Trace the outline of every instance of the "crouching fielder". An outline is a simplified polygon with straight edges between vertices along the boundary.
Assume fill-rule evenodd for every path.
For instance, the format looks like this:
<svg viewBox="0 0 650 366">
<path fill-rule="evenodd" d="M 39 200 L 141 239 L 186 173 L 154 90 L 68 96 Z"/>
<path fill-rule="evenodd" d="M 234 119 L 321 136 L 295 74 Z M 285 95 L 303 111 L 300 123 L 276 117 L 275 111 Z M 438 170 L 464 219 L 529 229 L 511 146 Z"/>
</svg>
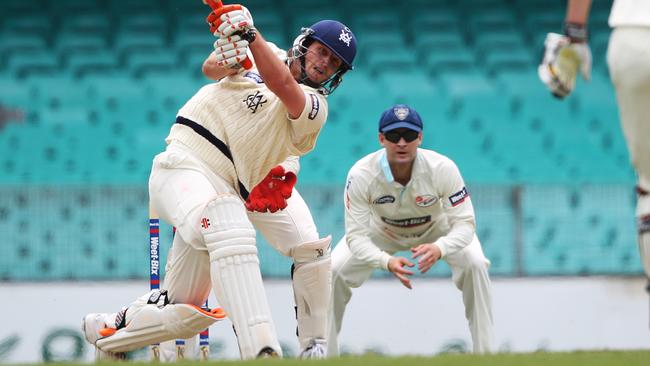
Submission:
<svg viewBox="0 0 650 366">
<path fill-rule="evenodd" d="M 345 309 L 352 296 L 351 288 L 360 287 L 370 276 L 374 269 L 390 270 L 406 288 L 412 288 L 409 276 L 414 273 L 407 268 L 415 266 L 408 258 L 392 255 L 397 252 L 410 249 L 420 272 L 425 273 L 440 259 L 444 259 L 452 269 L 454 283 L 461 291 L 473 341 L 474 353 L 491 352 L 492 335 L 491 288 L 488 272 L 489 263 L 475 234 L 475 223 L 473 207 L 459 170 L 449 158 L 432 151 L 418 148 L 422 140 L 422 121 L 417 112 L 406 105 L 396 105 L 383 112 L 379 125 L 379 141 L 384 148 L 361 159 L 350 169 L 345 189 L 345 235 L 332 252 L 333 289 L 328 342 L 328 356 L 338 355 L 338 338 Z"/>
<path fill-rule="evenodd" d="M 155 157 L 149 182 L 150 201 L 161 218 L 177 228 L 172 247 L 174 261 L 165 277 L 167 301 L 139 305 L 143 300 L 126 309 L 123 324 L 113 315 L 87 316 L 84 321 L 86 338 L 102 352 L 117 353 L 169 339 L 190 337 L 190 333 L 168 325 L 167 309 L 203 305 L 211 289 L 233 324 L 242 358 L 249 359 L 261 356 L 282 354 L 269 308 L 260 271 L 253 225 L 248 217 L 245 202 L 249 191 L 261 182 L 271 170 L 291 155 L 304 155 L 313 148 L 327 115 L 326 95 L 336 88 L 345 72 L 351 68 L 356 49 L 355 38 L 347 27 L 337 21 L 321 21 L 306 29 L 295 42 L 289 56 L 264 40 L 256 30 L 249 12 L 241 6 L 223 7 L 214 57 L 227 77 L 201 88 L 180 110 L 168 137 L 166 151 Z M 194 312 L 184 311 L 171 318 L 181 324 L 194 323 Z M 247 71 L 238 66 L 239 56 L 250 51 L 253 67 Z M 116 327 L 115 334 L 105 336 L 101 329 Z M 208 325 L 202 322 L 191 330 L 197 333 Z M 161 314 L 138 321 L 144 313 Z M 296 254 L 294 258 L 299 262 L 305 258 Z M 162 327 L 167 333 L 156 331 Z"/>
</svg>

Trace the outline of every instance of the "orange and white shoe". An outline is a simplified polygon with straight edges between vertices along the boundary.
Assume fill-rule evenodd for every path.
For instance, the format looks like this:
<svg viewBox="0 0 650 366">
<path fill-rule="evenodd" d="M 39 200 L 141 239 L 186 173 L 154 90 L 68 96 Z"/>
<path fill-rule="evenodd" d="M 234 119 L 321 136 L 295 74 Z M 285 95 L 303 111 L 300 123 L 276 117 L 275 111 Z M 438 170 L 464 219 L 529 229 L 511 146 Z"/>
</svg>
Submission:
<svg viewBox="0 0 650 366">
<path fill-rule="evenodd" d="M 82 323 L 82 331 L 87 341 L 93 345 L 96 349 L 95 356 L 95 360 L 118 360 L 127 358 L 125 353 L 118 353 L 104 352 L 95 346 L 97 340 L 112 335 L 116 332 L 116 328 L 112 328 L 107 324 L 107 320 L 111 315 L 104 313 L 90 313 L 83 318 Z"/>
</svg>

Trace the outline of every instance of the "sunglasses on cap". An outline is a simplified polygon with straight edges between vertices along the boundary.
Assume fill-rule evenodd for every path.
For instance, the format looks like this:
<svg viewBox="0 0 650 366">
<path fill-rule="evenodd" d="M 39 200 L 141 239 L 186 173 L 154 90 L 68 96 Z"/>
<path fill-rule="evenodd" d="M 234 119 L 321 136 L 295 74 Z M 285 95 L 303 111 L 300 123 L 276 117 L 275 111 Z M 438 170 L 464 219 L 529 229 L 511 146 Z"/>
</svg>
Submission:
<svg viewBox="0 0 650 366">
<path fill-rule="evenodd" d="M 402 137 L 408 143 L 409 143 L 417 139 L 419 135 L 419 132 L 413 130 L 407 129 L 398 129 L 389 131 L 383 133 L 385 139 L 392 143 L 398 143 Z"/>
</svg>

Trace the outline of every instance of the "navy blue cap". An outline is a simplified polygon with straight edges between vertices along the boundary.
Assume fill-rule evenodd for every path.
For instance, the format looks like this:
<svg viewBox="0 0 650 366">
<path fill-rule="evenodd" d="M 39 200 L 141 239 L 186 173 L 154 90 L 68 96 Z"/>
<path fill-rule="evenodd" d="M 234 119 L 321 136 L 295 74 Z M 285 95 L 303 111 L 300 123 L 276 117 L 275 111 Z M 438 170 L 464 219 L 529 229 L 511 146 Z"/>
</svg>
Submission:
<svg viewBox="0 0 650 366">
<path fill-rule="evenodd" d="M 387 132 L 399 128 L 407 128 L 419 132 L 421 132 L 423 128 L 423 124 L 418 112 L 407 105 L 403 104 L 398 104 L 385 110 L 382 115 L 379 122 L 379 132 Z"/>
</svg>

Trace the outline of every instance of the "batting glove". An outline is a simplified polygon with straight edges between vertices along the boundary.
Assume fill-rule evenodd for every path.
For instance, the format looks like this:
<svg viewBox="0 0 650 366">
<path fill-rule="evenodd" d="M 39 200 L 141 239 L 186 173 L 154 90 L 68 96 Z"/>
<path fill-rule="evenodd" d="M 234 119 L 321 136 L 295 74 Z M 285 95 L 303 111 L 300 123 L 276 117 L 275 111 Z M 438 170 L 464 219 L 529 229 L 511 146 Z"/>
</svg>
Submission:
<svg viewBox="0 0 650 366">
<path fill-rule="evenodd" d="M 541 80 L 549 89 L 553 95 L 559 98 L 564 98 L 572 92 L 575 87 L 578 70 L 580 72 L 584 80 L 590 80 L 592 64 L 592 57 L 590 47 L 585 41 L 581 42 L 577 42 L 567 35 L 562 35 L 555 33 L 548 33 L 544 43 L 545 47 L 545 52 L 541 63 L 538 68 L 538 74 Z"/>
<path fill-rule="evenodd" d="M 297 178 L 294 172 L 286 172 L 282 166 L 275 166 L 269 173 L 260 183 L 251 190 L 250 194 L 245 203 L 246 208 L 250 211 L 265 212 L 269 212 L 274 213 L 287 207 L 287 199 L 291 197 L 292 190 L 296 183 Z"/>
<path fill-rule="evenodd" d="M 247 51 L 248 53 L 249 42 L 245 40 L 239 35 L 233 35 L 231 36 L 217 39 L 214 44 L 215 53 L 218 65 L 222 67 L 229 68 L 238 69 L 242 67 L 242 63 L 248 58 Z"/>
<path fill-rule="evenodd" d="M 238 32 L 247 33 L 249 30 L 254 29 L 254 24 L 252 16 L 246 7 L 236 4 L 238 5 L 226 5 L 213 11 L 207 18 L 211 33 L 218 37 L 227 37 Z"/>
</svg>

